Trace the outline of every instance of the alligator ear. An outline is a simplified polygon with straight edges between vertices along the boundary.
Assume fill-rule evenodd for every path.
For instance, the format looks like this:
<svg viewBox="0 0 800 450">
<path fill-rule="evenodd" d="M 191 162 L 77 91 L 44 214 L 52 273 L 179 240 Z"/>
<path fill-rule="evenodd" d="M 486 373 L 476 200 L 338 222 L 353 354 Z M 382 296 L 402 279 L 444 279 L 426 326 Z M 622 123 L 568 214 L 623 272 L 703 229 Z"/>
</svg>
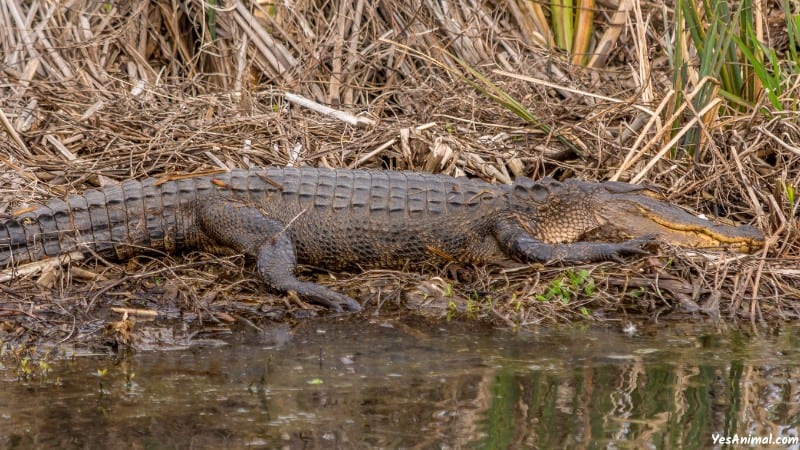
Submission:
<svg viewBox="0 0 800 450">
<path fill-rule="evenodd" d="M 536 202 L 544 202 L 550 197 L 551 187 L 561 184 L 559 182 L 549 177 L 544 178 L 537 182 L 527 177 L 521 177 L 516 179 L 513 185 L 513 191 L 515 195 L 523 199 L 530 199 Z"/>
</svg>

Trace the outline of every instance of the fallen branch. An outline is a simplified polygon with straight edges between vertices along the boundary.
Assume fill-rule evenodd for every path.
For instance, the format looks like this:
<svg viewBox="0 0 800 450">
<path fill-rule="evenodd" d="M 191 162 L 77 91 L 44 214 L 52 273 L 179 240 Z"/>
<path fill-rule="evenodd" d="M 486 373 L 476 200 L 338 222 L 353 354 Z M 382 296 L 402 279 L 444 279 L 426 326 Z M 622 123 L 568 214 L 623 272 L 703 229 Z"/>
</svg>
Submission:
<svg viewBox="0 0 800 450">
<path fill-rule="evenodd" d="M 0 271 L 0 282 L 6 282 L 16 278 L 52 269 L 66 264 L 73 261 L 78 261 L 84 259 L 83 253 L 77 250 L 67 254 L 47 259 L 34 262 L 17 267 Z"/>
<path fill-rule="evenodd" d="M 153 310 L 119 307 L 112 307 L 111 310 L 116 313 L 127 315 L 132 315 L 144 317 L 158 317 L 158 312 Z"/>
<path fill-rule="evenodd" d="M 375 126 L 375 121 L 365 117 L 359 117 L 352 114 L 329 107 L 316 102 L 296 94 L 290 93 L 285 93 L 285 99 L 291 103 L 307 108 L 324 115 L 329 116 L 354 126 L 357 127 Z"/>
</svg>

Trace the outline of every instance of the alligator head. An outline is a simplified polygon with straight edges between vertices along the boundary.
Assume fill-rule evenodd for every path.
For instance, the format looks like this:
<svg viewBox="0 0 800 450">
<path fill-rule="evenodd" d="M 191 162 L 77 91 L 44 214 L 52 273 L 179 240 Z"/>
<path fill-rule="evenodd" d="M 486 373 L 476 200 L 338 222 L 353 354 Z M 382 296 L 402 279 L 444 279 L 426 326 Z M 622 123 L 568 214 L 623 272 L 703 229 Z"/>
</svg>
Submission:
<svg viewBox="0 0 800 450">
<path fill-rule="evenodd" d="M 733 226 L 703 219 L 665 201 L 660 193 L 653 189 L 644 186 L 617 182 L 585 182 L 573 179 L 560 182 L 547 178 L 536 182 L 520 178 L 514 185 L 515 195 L 526 195 L 529 205 L 535 205 L 530 212 L 534 219 L 531 223 L 532 233 L 541 240 L 553 243 L 596 240 L 626 239 L 654 235 L 659 241 L 685 247 L 700 248 L 725 248 L 740 252 L 752 252 L 765 245 L 764 233 L 749 225 Z"/>
</svg>

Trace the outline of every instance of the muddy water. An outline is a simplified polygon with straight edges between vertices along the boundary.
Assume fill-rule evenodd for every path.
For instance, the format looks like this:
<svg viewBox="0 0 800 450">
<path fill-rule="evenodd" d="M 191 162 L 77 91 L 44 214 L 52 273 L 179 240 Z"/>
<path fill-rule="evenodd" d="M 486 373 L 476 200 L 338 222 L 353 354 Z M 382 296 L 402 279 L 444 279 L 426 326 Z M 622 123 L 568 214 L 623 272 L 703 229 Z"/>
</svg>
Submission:
<svg viewBox="0 0 800 450">
<path fill-rule="evenodd" d="M 308 322 L 291 331 L 282 327 L 260 333 L 245 331 L 233 334 L 225 345 L 170 352 L 144 352 L 119 360 L 89 357 L 54 362 L 46 378 L 18 381 L 11 366 L 0 371 L 0 445 L 4 448 L 366 448 L 696 448 L 714 446 L 714 437 L 796 437 L 800 420 L 800 343 L 795 328 L 756 337 L 704 328 L 669 329 L 629 335 L 616 330 L 572 329 L 517 333 L 487 330 L 451 323 L 432 325 L 350 319 L 343 321 Z M 796 444 L 775 448 L 799 448 Z"/>
</svg>

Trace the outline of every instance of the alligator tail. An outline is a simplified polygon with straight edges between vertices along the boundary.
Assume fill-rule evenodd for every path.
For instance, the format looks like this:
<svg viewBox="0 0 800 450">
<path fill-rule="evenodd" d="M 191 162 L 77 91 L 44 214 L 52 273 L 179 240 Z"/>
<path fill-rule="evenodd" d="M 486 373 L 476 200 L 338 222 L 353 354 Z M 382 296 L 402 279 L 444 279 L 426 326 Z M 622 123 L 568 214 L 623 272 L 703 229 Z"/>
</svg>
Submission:
<svg viewBox="0 0 800 450">
<path fill-rule="evenodd" d="M 127 180 L 122 183 L 99 190 L 89 190 L 80 195 L 71 195 L 64 199 L 55 199 L 35 208 L 0 222 L 0 268 L 66 254 L 77 250 L 83 253 L 91 253 L 123 259 L 150 249 L 171 251 L 184 246 L 184 241 L 189 238 L 184 230 L 194 229 L 181 221 L 191 220 L 186 208 L 180 206 L 195 203 L 198 187 L 190 180 L 158 184 L 153 178 L 142 181 Z"/>
</svg>

